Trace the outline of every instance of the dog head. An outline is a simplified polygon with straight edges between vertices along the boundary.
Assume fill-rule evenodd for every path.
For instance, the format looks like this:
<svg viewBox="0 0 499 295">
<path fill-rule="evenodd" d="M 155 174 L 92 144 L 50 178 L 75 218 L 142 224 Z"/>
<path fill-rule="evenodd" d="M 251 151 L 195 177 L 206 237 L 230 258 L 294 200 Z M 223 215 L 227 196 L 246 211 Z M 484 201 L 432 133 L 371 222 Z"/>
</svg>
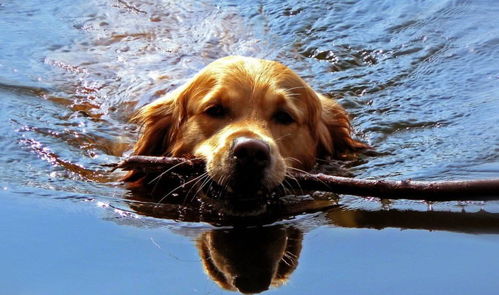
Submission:
<svg viewBox="0 0 499 295">
<path fill-rule="evenodd" d="M 281 184 L 290 169 L 310 170 L 319 154 L 337 156 L 366 146 L 350 138 L 350 125 L 346 111 L 333 100 L 325 98 L 312 90 L 310 86 L 289 68 L 277 62 L 252 58 L 234 56 L 220 59 L 210 64 L 183 86 L 141 109 L 136 118 L 143 127 L 143 131 L 135 147 L 135 155 L 191 157 L 203 158 L 206 162 L 206 173 L 223 191 L 241 195 L 254 195 L 269 191 Z M 140 171 L 132 171 L 126 179 L 139 179 L 143 176 Z"/>
<path fill-rule="evenodd" d="M 297 228 L 278 225 L 261 228 L 238 228 L 230 230 L 216 230 L 205 232 L 198 237 L 197 245 L 205 271 L 219 286 L 227 290 L 238 291 L 244 294 L 253 294 L 262 292 L 272 287 L 277 287 L 286 283 L 297 266 L 302 246 L 303 232 Z"/>
</svg>

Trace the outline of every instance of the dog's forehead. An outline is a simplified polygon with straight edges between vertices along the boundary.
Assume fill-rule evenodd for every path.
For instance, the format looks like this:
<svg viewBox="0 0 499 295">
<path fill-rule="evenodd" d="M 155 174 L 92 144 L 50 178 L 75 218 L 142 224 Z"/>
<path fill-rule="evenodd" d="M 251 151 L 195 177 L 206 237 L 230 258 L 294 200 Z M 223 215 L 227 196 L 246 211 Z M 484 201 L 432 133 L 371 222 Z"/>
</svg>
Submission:
<svg viewBox="0 0 499 295">
<path fill-rule="evenodd" d="M 297 74 L 287 67 L 277 62 L 248 58 L 241 59 L 235 58 L 230 58 L 221 62 L 216 62 L 205 69 L 194 81 L 191 88 L 189 104 L 195 113 L 214 103 L 220 103 L 237 112 L 243 113 L 252 110 L 258 110 L 263 113 L 272 113 L 278 108 L 289 108 L 300 110 L 296 113 L 305 114 L 309 108 L 308 106 L 314 98 L 309 95 L 308 86 Z"/>
<path fill-rule="evenodd" d="M 286 103 L 285 99 L 282 93 L 273 89 L 269 89 L 268 87 L 246 87 L 234 88 L 228 87 L 223 89 L 223 93 L 224 92 L 222 96 L 225 103 L 231 105 L 235 104 L 240 106 L 244 106 L 247 108 L 261 107 L 268 108 L 273 108 L 273 107 L 281 104 Z"/>
<path fill-rule="evenodd" d="M 304 99 L 305 90 L 307 86 L 298 76 L 288 69 L 284 68 L 282 73 L 275 70 L 277 69 L 260 66 L 249 69 L 242 67 L 236 67 L 235 71 L 229 71 L 223 75 L 217 83 L 219 87 L 229 99 L 234 100 L 242 99 L 254 102 L 258 102 L 263 100 L 268 103 L 276 104 L 289 103 L 298 103 Z"/>
<path fill-rule="evenodd" d="M 260 107 L 272 109 L 279 106 L 286 105 L 295 105 L 300 106 L 307 101 L 297 93 L 293 93 L 284 88 L 278 87 L 274 85 L 263 84 L 248 84 L 246 85 L 239 85 L 239 87 L 232 87 L 228 85 L 219 89 L 219 97 L 222 98 L 222 102 L 229 105 L 236 104 L 240 106 L 245 106 L 248 108 Z"/>
</svg>

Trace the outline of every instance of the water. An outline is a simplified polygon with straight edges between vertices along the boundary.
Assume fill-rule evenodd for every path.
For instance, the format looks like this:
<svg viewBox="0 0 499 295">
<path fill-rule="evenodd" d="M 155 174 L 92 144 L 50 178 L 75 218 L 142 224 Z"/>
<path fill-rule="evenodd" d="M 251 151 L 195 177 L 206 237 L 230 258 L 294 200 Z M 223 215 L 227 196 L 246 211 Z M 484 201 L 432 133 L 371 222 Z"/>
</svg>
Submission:
<svg viewBox="0 0 499 295">
<path fill-rule="evenodd" d="M 172 90 L 213 59 L 234 54 L 279 60 L 299 73 L 318 91 L 338 99 L 352 115 L 357 136 L 374 146 L 379 155 L 343 165 L 357 177 L 424 180 L 490 178 L 499 176 L 499 4 L 494 1 L 271 1 L 251 3 L 242 1 L 120 1 L 102 0 L 42 2 L 29 0 L 0 2 L 0 153 L 1 259 L 5 266 L 0 281 L 4 294 L 137 294 L 226 293 L 222 287 L 233 288 L 203 270 L 201 245 L 210 245 L 210 255 L 233 253 L 225 276 L 244 275 L 240 268 L 249 252 L 255 257 L 256 272 L 272 269 L 285 252 L 289 269 L 268 293 L 297 294 L 314 293 L 363 294 L 392 293 L 423 294 L 495 294 L 498 286 L 498 202 L 428 204 L 410 201 L 383 202 L 343 195 L 337 206 L 323 213 L 301 215 L 264 229 L 241 233 L 199 222 L 182 222 L 147 215 L 125 201 L 130 193 L 101 164 L 114 162 L 131 151 L 137 128 L 127 121 L 135 109 L 151 101 L 157 92 Z M 223 252 L 206 241 L 228 241 Z M 253 249 L 266 249 L 272 256 L 265 258 Z M 245 237 L 240 244 L 232 237 Z"/>
</svg>

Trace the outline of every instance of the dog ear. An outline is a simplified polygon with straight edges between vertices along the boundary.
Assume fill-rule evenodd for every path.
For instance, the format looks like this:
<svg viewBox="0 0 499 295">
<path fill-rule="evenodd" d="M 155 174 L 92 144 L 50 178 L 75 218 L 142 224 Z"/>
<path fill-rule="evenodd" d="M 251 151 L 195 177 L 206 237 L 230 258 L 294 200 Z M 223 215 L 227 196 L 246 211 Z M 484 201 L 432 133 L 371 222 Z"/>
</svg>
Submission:
<svg viewBox="0 0 499 295">
<path fill-rule="evenodd" d="M 182 140 L 178 134 L 181 127 L 187 118 L 187 102 L 194 97 L 202 97 L 215 85 L 216 81 L 210 71 L 205 69 L 199 73 L 184 85 L 140 109 L 132 120 L 140 126 L 142 131 L 140 136 L 134 148 L 134 155 L 163 156 L 171 156 L 177 151 Z M 135 182 L 139 183 L 146 175 L 140 171 L 135 170 L 128 173 L 122 180 L 129 182 Z"/>
<path fill-rule="evenodd" d="M 160 156 L 167 156 L 171 155 L 171 147 L 174 142 L 183 119 L 184 107 L 184 89 L 179 89 L 141 108 L 131 120 L 140 126 L 141 132 L 135 145 L 133 155 Z M 142 172 L 137 170 L 131 170 L 122 180 L 126 182 L 132 182 L 139 181 L 146 175 Z"/>
<path fill-rule="evenodd" d="M 168 148 L 173 139 L 172 130 L 175 130 L 176 121 L 175 121 L 176 113 L 174 99 L 155 102 L 142 108 L 132 120 L 141 127 L 141 133 L 134 148 L 134 154 L 139 155 L 160 156 L 168 154 Z"/>
<path fill-rule="evenodd" d="M 319 136 L 318 154 L 322 156 L 331 156 L 338 159 L 343 159 L 361 151 L 370 148 L 367 144 L 357 141 L 351 137 L 352 129 L 347 112 L 334 100 L 318 94 L 321 103 L 322 109 L 319 120 L 318 136 Z"/>
</svg>

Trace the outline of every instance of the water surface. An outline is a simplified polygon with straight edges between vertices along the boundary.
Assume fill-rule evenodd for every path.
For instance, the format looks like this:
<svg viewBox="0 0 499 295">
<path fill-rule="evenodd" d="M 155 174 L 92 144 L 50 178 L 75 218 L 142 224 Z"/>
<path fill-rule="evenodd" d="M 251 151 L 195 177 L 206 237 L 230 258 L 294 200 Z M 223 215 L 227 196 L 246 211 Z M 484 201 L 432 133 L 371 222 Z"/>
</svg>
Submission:
<svg viewBox="0 0 499 295">
<path fill-rule="evenodd" d="M 113 162 L 129 153 L 138 129 L 127 121 L 135 109 L 153 100 L 158 94 L 175 88 L 208 63 L 222 56 L 238 54 L 278 60 L 295 70 L 318 91 L 339 100 L 352 115 L 356 136 L 374 146 L 379 155 L 341 164 L 356 177 L 424 180 L 490 178 L 499 176 L 499 4 L 494 1 L 212 1 L 126 1 L 98 0 L 76 1 L 9 1 L 0 2 L 0 194 L 2 241 L 0 255 L 4 265 L 0 283 L 5 294 L 192 294 L 218 294 L 235 287 L 225 282 L 235 275 L 240 277 L 277 266 L 282 256 L 281 278 L 274 278 L 270 293 L 294 294 L 315 293 L 362 294 L 394 293 L 419 294 L 495 294 L 498 288 L 499 202 L 482 202 L 429 204 L 412 201 L 385 202 L 342 195 L 336 206 L 325 212 L 298 216 L 261 229 L 242 232 L 198 222 L 184 222 L 142 214 L 126 201 L 130 193 L 101 164 Z M 221 278 L 205 270 L 208 258 L 224 254 L 233 268 Z M 242 270 L 244 254 L 253 253 L 258 269 Z M 255 279 L 251 287 L 264 289 L 265 284 Z M 226 241 L 222 250 L 216 247 L 216 241 Z M 246 237 L 239 244 L 234 237 Z M 267 250 L 272 257 L 259 255 Z"/>
</svg>

